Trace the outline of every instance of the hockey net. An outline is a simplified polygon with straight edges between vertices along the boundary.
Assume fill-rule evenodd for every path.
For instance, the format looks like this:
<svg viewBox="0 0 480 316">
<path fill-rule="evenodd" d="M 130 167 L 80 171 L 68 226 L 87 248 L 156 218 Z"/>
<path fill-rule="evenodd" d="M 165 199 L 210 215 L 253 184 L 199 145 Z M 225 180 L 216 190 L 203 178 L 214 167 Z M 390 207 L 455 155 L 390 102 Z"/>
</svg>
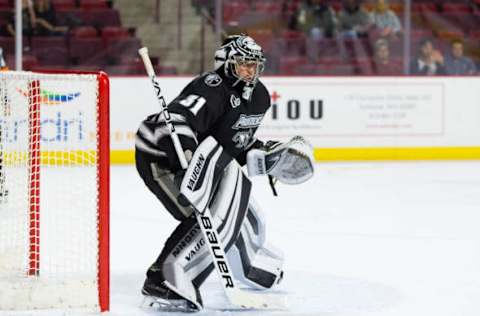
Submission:
<svg viewBox="0 0 480 316">
<path fill-rule="evenodd" d="M 109 172 L 108 111 L 109 95 L 108 78 L 104 73 L 78 74 L 46 74 L 26 72 L 0 72 L 0 310 L 63 309 L 77 309 L 93 311 L 107 311 L 109 304 L 108 208 Z"/>
</svg>

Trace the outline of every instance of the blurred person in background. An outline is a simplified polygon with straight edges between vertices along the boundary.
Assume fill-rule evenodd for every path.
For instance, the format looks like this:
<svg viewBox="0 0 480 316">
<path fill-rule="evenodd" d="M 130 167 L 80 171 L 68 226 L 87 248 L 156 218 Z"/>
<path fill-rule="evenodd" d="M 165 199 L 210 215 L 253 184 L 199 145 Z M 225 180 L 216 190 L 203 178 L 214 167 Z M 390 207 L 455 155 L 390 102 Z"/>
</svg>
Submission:
<svg viewBox="0 0 480 316">
<path fill-rule="evenodd" d="M 335 11 L 330 6 L 326 4 L 324 0 L 306 0 L 301 5 L 295 15 L 295 20 L 296 28 L 304 32 L 305 34 L 313 39 L 327 38 L 331 38 L 336 34 L 337 24 L 338 23 L 336 18 Z"/>
<path fill-rule="evenodd" d="M 400 33 L 402 29 L 400 21 L 395 12 L 390 9 L 389 5 L 387 0 L 377 0 L 373 9 L 372 16 L 376 29 L 381 37 L 396 37 Z"/>
<path fill-rule="evenodd" d="M 35 3 L 31 0 L 22 0 L 22 23 L 23 35 L 28 36 L 33 36 L 38 35 L 42 36 L 49 35 L 64 35 L 68 30 L 68 28 L 64 26 L 55 26 L 55 12 L 52 5 L 50 4 L 50 0 L 36 0 Z M 9 24 L 7 26 L 8 35 L 15 36 L 15 15 L 13 14 Z"/>
<path fill-rule="evenodd" d="M 61 35 L 65 34 L 68 30 L 68 26 L 57 26 L 56 12 L 50 0 L 35 0 L 34 7 L 37 23 L 36 31 L 36 35 L 46 36 L 51 35 Z"/>
<path fill-rule="evenodd" d="M 355 38 L 361 36 L 366 36 L 368 31 L 370 30 L 373 25 L 372 17 L 362 6 L 362 0 L 342 0 L 343 7 L 338 14 L 339 28 L 342 37 L 346 37 Z"/>
<path fill-rule="evenodd" d="M 444 60 L 443 56 L 439 50 L 435 48 L 431 39 L 425 39 L 420 42 L 417 57 L 412 60 L 410 67 L 410 74 L 415 75 L 442 75 L 446 74 L 444 66 Z"/>
<path fill-rule="evenodd" d="M 401 64 L 397 62 L 392 61 L 390 54 L 390 50 L 389 43 L 386 39 L 380 38 L 375 42 L 374 47 L 374 53 L 373 64 L 374 74 L 379 75 L 398 75 L 402 74 Z"/>
<path fill-rule="evenodd" d="M 37 21 L 32 0 L 22 0 L 22 34 L 25 36 L 32 36 L 37 25 Z M 15 36 L 15 13 L 16 12 L 12 11 L 12 15 L 10 18 L 9 22 L 6 27 L 9 36 Z"/>
<path fill-rule="evenodd" d="M 450 51 L 447 55 L 445 59 L 445 70 L 447 75 L 472 75 L 476 73 L 476 67 L 473 61 L 469 58 L 464 55 L 464 44 L 462 40 L 458 39 L 452 42 L 450 47 Z"/>
</svg>

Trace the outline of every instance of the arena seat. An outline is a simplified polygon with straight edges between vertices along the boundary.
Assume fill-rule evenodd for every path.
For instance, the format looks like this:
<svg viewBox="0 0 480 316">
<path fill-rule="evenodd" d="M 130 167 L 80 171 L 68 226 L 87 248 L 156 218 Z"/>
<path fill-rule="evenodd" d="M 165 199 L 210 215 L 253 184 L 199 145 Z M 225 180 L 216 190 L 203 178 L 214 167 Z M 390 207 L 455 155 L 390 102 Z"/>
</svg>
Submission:
<svg viewBox="0 0 480 316">
<path fill-rule="evenodd" d="M 86 10 L 102 8 L 107 8 L 108 6 L 107 1 L 105 0 L 80 0 L 80 6 L 81 8 Z"/>
<path fill-rule="evenodd" d="M 122 26 L 119 12 L 115 9 L 107 8 L 93 8 L 89 10 L 82 10 L 82 18 L 85 25 L 89 25 L 93 26 L 97 28 L 102 28 L 106 26 Z"/>
<path fill-rule="evenodd" d="M 12 54 L 14 54 L 15 50 L 15 39 L 12 37 L 1 36 L 0 39 L 0 47 L 2 48 L 5 55 L 9 53 Z"/>
<path fill-rule="evenodd" d="M 13 9 L 13 6 L 11 2 L 9 1 L 11 0 L 0 0 L 0 9 Z"/>
<path fill-rule="evenodd" d="M 94 64 L 103 65 L 107 64 L 108 60 L 106 53 L 104 49 L 104 44 L 103 40 L 99 37 L 71 37 L 69 41 L 69 52 L 71 60 L 75 64 L 87 64 L 91 65 Z"/>
<path fill-rule="evenodd" d="M 40 65 L 67 65 L 69 58 L 67 46 L 66 38 L 62 36 L 35 36 L 31 38 L 31 43 L 32 53 L 38 58 Z"/>
<path fill-rule="evenodd" d="M 306 76 L 310 75 L 314 76 L 317 75 L 321 75 L 326 72 L 325 71 L 325 65 L 319 64 L 314 64 L 308 63 L 310 64 L 299 65 L 297 69 L 296 73 L 300 75 L 306 75 Z"/>
<path fill-rule="evenodd" d="M 27 54 L 23 54 L 22 65 L 22 69 L 27 70 L 31 70 L 36 67 L 37 67 L 39 63 L 37 57 L 33 55 Z M 7 54 L 6 56 L 5 54 L 5 59 L 6 63 L 10 70 L 11 69 L 15 69 L 15 55 L 13 54 Z"/>
<path fill-rule="evenodd" d="M 356 71 L 354 65 L 350 64 L 344 64 L 340 65 L 331 65 L 325 68 L 325 75 L 344 76 L 351 76 L 356 74 Z"/>
<path fill-rule="evenodd" d="M 56 11 L 60 10 L 73 9 L 76 7 L 76 3 L 75 0 L 52 0 L 52 4 Z"/>
<path fill-rule="evenodd" d="M 307 64 L 308 62 L 307 58 L 303 56 L 283 56 L 285 57 L 280 57 L 279 64 L 279 69 L 281 74 L 286 75 L 293 75 L 298 74 L 298 68 L 299 66 Z"/>
<path fill-rule="evenodd" d="M 111 39 L 113 38 L 130 37 L 130 33 L 129 33 L 128 29 L 125 28 L 120 26 L 107 26 L 101 29 L 101 37 L 105 40 Z"/>
<path fill-rule="evenodd" d="M 443 3 L 442 7 L 444 12 L 450 12 L 465 13 L 469 13 L 472 11 L 470 6 L 467 4 L 463 3 L 459 3 L 445 2 L 447 3 Z"/>
<path fill-rule="evenodd" d="M 121 56 L 126 55 L 135 55 L 138 53 L 138 49 L 142 47 L 140 39 L 133 37 L 120 37 L 116 38 L 108 38 L 105 43 L 106 48 L 106 52 L 110 62 L 118 65 Z"/>
<path fill-rule="evenodd" d="M 82 26 L 74 28 L 70 31 L 70 35 L 71 37 L 80 38 L 88 38 L 97 37 L 98 35 L 97 29 L 92 26 Z"/>
</svg>

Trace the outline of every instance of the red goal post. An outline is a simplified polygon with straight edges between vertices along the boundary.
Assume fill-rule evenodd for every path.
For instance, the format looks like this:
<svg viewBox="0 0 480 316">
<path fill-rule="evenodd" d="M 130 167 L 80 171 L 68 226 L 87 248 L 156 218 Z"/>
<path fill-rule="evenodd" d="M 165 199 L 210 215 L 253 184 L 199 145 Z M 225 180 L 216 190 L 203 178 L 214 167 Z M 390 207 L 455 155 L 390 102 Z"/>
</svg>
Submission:
<svg viewBox="0 0 480 316">
<path fill-rule="evenodd" d="M 96 311 L 105 311 L 109 309 L 109 79 L 105 73 L 43 73 L 13 72 L 0 72 L 0 199 L 0 310 L 59 309 L 82 309 Z"/>
</svg>

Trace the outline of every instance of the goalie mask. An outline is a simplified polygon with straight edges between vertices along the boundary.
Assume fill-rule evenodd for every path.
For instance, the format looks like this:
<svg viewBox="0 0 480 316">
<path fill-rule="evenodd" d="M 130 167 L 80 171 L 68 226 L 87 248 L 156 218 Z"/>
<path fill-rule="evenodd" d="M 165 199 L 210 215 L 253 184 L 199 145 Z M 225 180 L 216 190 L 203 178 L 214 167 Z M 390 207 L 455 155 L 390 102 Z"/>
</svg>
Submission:
<svg viewBox="0 0 480 316">
<path fill-rule="evenodd" d="M 263 71 L 264 67 L 265 59 L 262 48 L 250 37 L 245 35 L 234 35 L 228 37 L 223 43 L 221 47 L 215 52 L 215 70 L 219 70 L 223 66 L 224 71 L 226 76 L 237 80 L 232 86 L 243 86 L 242 97 L 246 100 L 250 100 L 253 91 L 260 75 Z"/>
</svg>

